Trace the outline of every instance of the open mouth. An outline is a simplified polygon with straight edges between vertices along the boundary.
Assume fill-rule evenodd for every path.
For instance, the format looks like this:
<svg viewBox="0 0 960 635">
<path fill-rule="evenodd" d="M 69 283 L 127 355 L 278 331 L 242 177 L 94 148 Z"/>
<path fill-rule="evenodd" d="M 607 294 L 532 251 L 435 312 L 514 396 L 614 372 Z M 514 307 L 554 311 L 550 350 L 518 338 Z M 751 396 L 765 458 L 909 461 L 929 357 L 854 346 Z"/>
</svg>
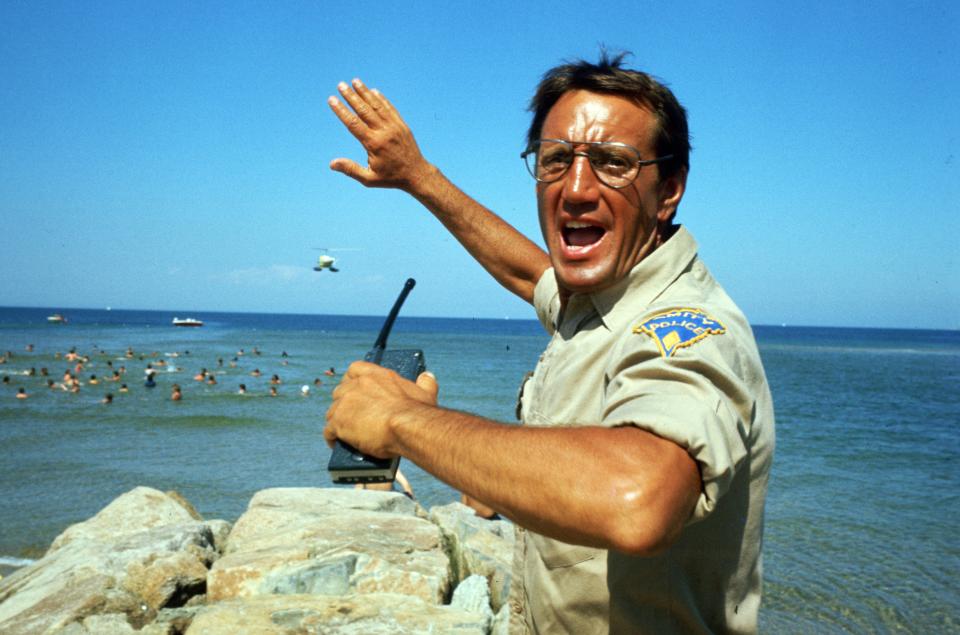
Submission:
<svg viewBox="0 0 960 635">
<path fill-rule="evenodd" d="M 565 224 L 561 231 L 564 243 L 571 251 L 584 251 L 589 249 L 601 241 L 606 232 L 602 227 L 582 222 L 572 221 Z"/>
</svg>

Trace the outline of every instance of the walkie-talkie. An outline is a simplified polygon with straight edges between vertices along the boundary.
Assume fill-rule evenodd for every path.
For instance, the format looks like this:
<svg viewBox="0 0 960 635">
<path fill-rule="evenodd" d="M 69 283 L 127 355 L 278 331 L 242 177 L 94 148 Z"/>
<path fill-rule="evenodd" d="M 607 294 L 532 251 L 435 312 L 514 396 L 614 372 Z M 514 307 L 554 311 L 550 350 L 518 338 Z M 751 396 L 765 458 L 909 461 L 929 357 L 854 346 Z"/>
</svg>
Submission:
<svg viewBox="0 0 960 635">
<path fill-rule="evenodd" d="M 343 484 L 393 482 L 400 458 L 382 459 L 365 455 L 350 445 L 337 440 L 329 461 L 328 470 L 334 483 Z M 396 317 L 405 299 L 417 282 L 411 278 L 406 281 L 402 290 L 389 314 L 373 347 L 366 355 L 364 360 L 392 370 L 408 380 L 415 381 L 420 374 L 426 370 L 424 356 L 422 350 L 386 350 L 386 343 Z"/>
</svg>

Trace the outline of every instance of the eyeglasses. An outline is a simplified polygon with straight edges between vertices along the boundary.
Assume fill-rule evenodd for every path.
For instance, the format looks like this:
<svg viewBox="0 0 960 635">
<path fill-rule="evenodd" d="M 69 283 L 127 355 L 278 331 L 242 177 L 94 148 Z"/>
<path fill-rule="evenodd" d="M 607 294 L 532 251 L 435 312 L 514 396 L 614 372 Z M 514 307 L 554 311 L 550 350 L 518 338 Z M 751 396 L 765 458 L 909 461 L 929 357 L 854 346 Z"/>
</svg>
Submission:
<svg viewBox="0 0 960 635">
<path fill-rule="evenodd" d="M 541 139 L 534 142 L 521 154 L 531 175 L 539 182 L 550 183 L 560 180 L 567 172 L 577 155 L 586 157 L 599 180 L 606 185 L 615 189 L 624 188 L 634 181 L 643 166 L 655 164 L 674 158 L 671 154 L 644 161 L 638 150 L 630 145 L 614 142 L 576 142 L 554 139 Z M 584 151 L 575 151 L 575 146 L 587 146 Z"/>
</svg>

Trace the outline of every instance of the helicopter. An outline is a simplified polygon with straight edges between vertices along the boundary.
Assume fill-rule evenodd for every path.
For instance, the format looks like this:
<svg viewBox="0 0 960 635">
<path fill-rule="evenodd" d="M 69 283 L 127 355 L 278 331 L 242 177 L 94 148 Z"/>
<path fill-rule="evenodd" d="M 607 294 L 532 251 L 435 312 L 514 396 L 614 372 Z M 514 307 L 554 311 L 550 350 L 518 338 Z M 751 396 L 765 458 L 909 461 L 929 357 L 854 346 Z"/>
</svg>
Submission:
<svg viewBox="0 0 960 635">
<path fill-rule="evenodd" d="M 320 272 L 327 268 L 334 273 L 339 272 L 339 269 L 334 266 L 336 259 L 326 254 L 321 254 L 318 258 L 316 263 L 313 268 L 314 271 Z"/>
<path fill-rule="evenodd" d="M 317 261 L 313 268 L 314 271 L 321 272 L 324 270 L 328 270 L 334 273 L 339 272 L 339 269 L 335 266 L 337 259 L 327 254 L 326 252 L 333 251 L 357 251 L 357 249 L 347 248 L 332 249 L 328 248 L 313 248 L 324 252 L 317 259 Z"/>
</svg>

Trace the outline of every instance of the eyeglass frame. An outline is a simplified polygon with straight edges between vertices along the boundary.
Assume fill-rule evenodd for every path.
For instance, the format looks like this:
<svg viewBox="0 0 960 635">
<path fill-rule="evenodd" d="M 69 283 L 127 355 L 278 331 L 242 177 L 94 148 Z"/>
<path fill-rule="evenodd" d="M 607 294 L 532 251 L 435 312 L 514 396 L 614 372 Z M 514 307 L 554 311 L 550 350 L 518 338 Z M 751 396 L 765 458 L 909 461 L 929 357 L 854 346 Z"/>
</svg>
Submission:
<svg viewBox="0 0 960 635">
<path fill-rule="evenodd" d="M 573 158 L 557 178 L 550 180 L 539 178 L 525 158 L 529 155 L 536 152 L 531 146 L 545 142 L 555 142 L 569 145 L 573 147 L 582 145 L 593 146 L 616 146 L 626 148 L 636 153 L 638 159 L 636 163 L 638 167 L 637 172 L 630 181 L 618 186 L 607 183 L 590 160 L 589 154 L 583 151 L 573 151 L 571 157 L 581 156 L 586 158 L 597 179 L 606 186 L 615 189 L 622 189 L 632 184 L 640 174 L 640 170 L 645 166 L 657 164 L 675 158 L 673 153 L 647 160 L 641 159 L 642 153 L 636 148 L 626 143 L 601 141 L 589 142 L 585 141 L 577 142 L 561 139 L 545 138 L 534 141 L 520 156 L 532 177 L 539 183 L 554 183 L 564 178 L 573 164 Z"/>
</svg>

